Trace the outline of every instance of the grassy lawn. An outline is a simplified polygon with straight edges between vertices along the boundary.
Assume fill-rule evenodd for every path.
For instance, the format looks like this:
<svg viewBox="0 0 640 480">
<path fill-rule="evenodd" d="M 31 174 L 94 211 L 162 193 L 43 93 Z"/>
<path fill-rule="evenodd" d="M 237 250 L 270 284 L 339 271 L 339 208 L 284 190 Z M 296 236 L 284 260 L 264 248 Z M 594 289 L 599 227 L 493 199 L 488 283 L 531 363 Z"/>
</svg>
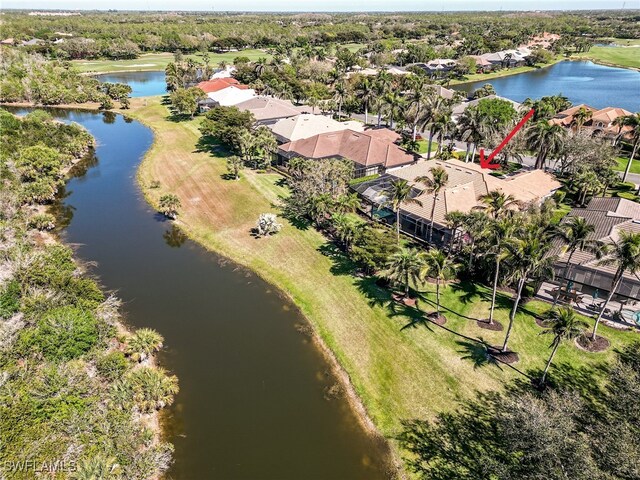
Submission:
<svg viewBox="0 0 640 480">
<path fill-rule="evenodd" d="M 548 67 L 558 62 L 563 60 L 563 58 L 559 57 L 557 59 L 548 64 L 536 66 L 525 66 L 506 69 L 502 69 L 498 71 L 486 73 L 480 73 L 467 75 L 462 79 L 452 79 L 449 84 L 452 85 L 467 83 L 476 82 L 498 78 L 527 72 Z"/>
<path fill-rule="evenodd" d="M 225 180 L 225 159 L 197 150 L 199 119 L 177 123 L 168 120 L 168 112 L 157 97 L 147 99 L 133 99 L 130 114 L 154 129 L 155 141 L 139 171 L 139 180 L 148 199 L 153 203 L 164 193 L 171 192 L 180 196 L 182 207 L 179 223 L 193 239 L 255 271 L 292 298 L 345 369 L 374 422 L 384 435 L 391 436 L 398 432 L 401 418 L 432 417 L 436 412 L 454 409 L 457 400 L 469 397 L 478 390 L 498 389 L 518 375 L 510 368 L 486 364 L 477 345 L 440 327 L 420 321 L 421 311 L 393 303 L 387 290 L 377 287 L 373 280 L 354 276 L 351 263 L 313 228 L 299 229 L 285 221 L 281 233 L 269 238 L 255 239 L 249 233 L 261 212 L 278 212 L 278 199 L 287 193 L 279 175 L 243 171 L 241 181 Z M 496 343 L 501 341 L 503 333 L 479 329 L 473 319 L 488 316 L 490 289 L 472 284 L 452 284 L 444 290 L 443 301 L 449 320 L 446 327 L 458 333 Z M 541 369 L 549 352 L 550 337 L 542 335 L 532 316 L 550 308 L 546 303 L 531 301 L 518 313 L 511 346 L 520 354 L 519 370 Z M 591 368 L 613 356 L 612 350 L 597 354 L 582 352 L 572 345 L 562 345 L 556 362 Z M 610 339 L 614 348 L 639 335 L 617 331 L 603 326 L 600 332 Z M 422 290 L 418 306 L 422 310 L 432 310 L 434 287 L 430 285 Z M 510 305 L 509 296 L 500 294 L 496 318 L 506 324 Z M 162 185 L 157 189 L 146 188 L 155 179 Z"/>
<path fill-rule="evenodd" d="M 428 150 L 428 146 L 429 144 L 428 140 L 423 139 L 418 141 L 419 145 L 418 153 L 421 154 L 427 154 Z M 432 141 L 431 151 L 431 155 L 432 159 L 434 157 L 438 147 L 438 143 L 434 141 Z"/>
<path fill-rule="evenodd" d="M 600 63 L 608 65 L 625 67 L 630 68 L 640 69 L 640 47 L 636 46 L 604 47 L 594 46 L 587 52 L 572 55 L 573 58 L 587 59 Z"/>
<path fill-rule="evenodd" d="M 618 165 L 613 169 L 620 171 L 625 171 L 628 163 L 629 159 L 628 157 L 617 157 Z M 634 159 L 630 171 L 632 173 L 640 174 L 640 160 Z"/>
<path fill-rule="evenodd" d="M 128 60 L 76 60 L 71 63 L 83 72 L 93 72 L 98 73 L 115 72 L 138 71 L 155 71 L 164 70 L 167 64 L 173 61 L 174 57 L 172 53 L 153 53 L 141 55 L 139 58 Z M 261 57 L 270 58 L 272 56 L 261 50 L 253 49 L 236 52 L 220 53 L 209 53 L 209 61 L 213 66 L 223 61 L 230 63 L 238 56 L 245 56 L 252 60 L 256 60 Z M 202 62 L 202 53 L 185 55 L 186 58 L 192 58 Z"/>
</svg>

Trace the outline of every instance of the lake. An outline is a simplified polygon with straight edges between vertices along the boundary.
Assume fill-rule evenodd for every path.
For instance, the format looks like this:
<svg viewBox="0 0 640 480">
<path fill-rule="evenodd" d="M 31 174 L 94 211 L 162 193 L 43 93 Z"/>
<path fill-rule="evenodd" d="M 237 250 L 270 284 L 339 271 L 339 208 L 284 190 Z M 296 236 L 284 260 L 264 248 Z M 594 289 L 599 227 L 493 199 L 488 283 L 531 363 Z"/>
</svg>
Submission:
<svg viewBox="0 0 640 480">
<path fill-rule="evenodd" d="M 551 95 L 560 94 L 566 95 L 573 104 L 585 103 L 597 108 L 612 107 L 620 107 L 632 112 L 640 111 L 640 72 L 634 70 L 604 66 L 587 61 L 563 61 L 549 67 L 510 76 L 489 80 L 457 85 L 452 88 L 470 93 L 487 83 L 492 84 L 498 95 L 520 102 L 528 98 L 538 98 Z"/>
<path fill-rule="evenodd" d="M 147 205 L 135 181 L 137 166 L 154 139 L 151 131 L 140 123 L 117 114 L 50 109 L 53 116 L 83 125 L 97 140 L 96 156 L 87 164 L 86 171 L 68 182 L 60 208 L 63 241 L 77 246 L 77 254 L 81 259 L 98 262 L 93 271 L 107 290 L 115 291 L 124 302 L 125 321 L 135 327 L 153 327 L 165 337 L 165 347 L 159 357 L 160 364 L 179 377 L 180 392 L 165 418 L 167 439 L 175 445 L 175 463 L 166 477 L 173 479 L 244 479 L 248 480 L 349 479 L 375 480 L 387 478 L 388 445 L 366 433 L 345 398 L 328 394 L 337 381 L 326 359 L 310 340 L 308 323 L 295 306 L 275 289 L 251 272 L 197 246 Z"/>
<path fill-rule="evenodd" d="M 131 97 L 140 97 L 161 95 L 166 93 L 165 73 L 162 71 L 147 71 L 145 72 L 128 72 L 97 75 L 96 78 L 103 82 L 118 83 L 125 83 L 132 87 L 132 92 Z"/>
</svg>

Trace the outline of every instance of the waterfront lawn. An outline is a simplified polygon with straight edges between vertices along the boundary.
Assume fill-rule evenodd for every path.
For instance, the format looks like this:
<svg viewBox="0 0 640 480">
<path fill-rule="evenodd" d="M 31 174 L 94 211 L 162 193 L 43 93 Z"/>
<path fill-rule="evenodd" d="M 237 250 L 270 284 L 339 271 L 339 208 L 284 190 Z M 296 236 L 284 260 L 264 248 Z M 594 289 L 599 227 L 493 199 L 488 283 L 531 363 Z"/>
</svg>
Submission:
<svg viewBox="0 0 640 480">
<path fill-rule="evenodd" d="M 401 419 L 426 417 L 455 408 L 458 400 L 473 396 L 474 392 L 500 388 L 518 374 L 508 367 L 488 364 L 480 346 L 447 330 L 497 343 L 502 339 L 502 333 L 478 329 L 473 319 L 487 317 L 490 290 L 482 286 L 465 283 L 450 285 L 443 290 L 442 301 L 448 317 L 447 329 L 422 321 L 422 311 L 432 310 L 434 286 L 428 285 L 419 292 L 418 310 L 391 302 L 390 291 L 378 287 L 373 279 L 354 275 L 353 264 L 314 228 L 297 227 L 282 219 L 284 226 L 280 234 L 267 238 L 256 239 L 249 234 L 259 215 L 265 212 L 279 212 L 279 199 L 288 193 L 281 176 L 244 170 L 240 181 L 225 180 L 227 173 L 222 151 L 213 154 L 197 149 L 199 119 L 177 123 L 172 121 L 167 110 L 157 98 L 133 99 L 130 114 L 153 128 L 156 140 L 139 170 L 139 180 L 148 199 L 155 204 L 160 195 L 171 192 L 178 195 L 182 201 L 179 223 L 194 240 L 254 270 L 290 296 L 343 366 L 376 425 L 384 435 L 391 437 L 399 431 Z M 548 355 L 550 338 L 542 335 L 532 315 L 542 313 L 549 305 L 532 300 L 518 313 L 511 346 L 519 352 L 522 360 L 516 367 L 525 370 L 541 370 Z M 597 369 L 597 364 L 612 357 L 612 350 L 597 354 L 579 351 L 572 345 L 563 345 L 559 350 L 556 362 Z M 600 333 L 611 339 L 613 349 L 638 335 L 617 331 L 603 326 Z M 510 303 L 508 294 L 500 294 L 496 318 L 506 324 Z M 152 181 L 160 181 L 160 188 L 148 189 Z"/>
<path fill-rule="evenodd" d="M 532 66 L 524 66 L 512 68 L 506 68 L 491 72 L 470 74 L 461 79 L 453 79 L 448 83 L 451 85 L 484 81 L 488 81 L 497 78 L 528 72 L 547 67 L 563 60 L 562 56 L 557 58 L 548 64 Z"/>
<path fill-rule="evenodd" d="M 581 59 L 592 60 L 598 63 L 614 66 L 618 66 L 630 68 L 640 69 L 640 47 L 626 47 L 622 46 L 618 47 L 605 47 L 593 46 L 588 52 L 584 52 L 572 55 L 572 57 Z"/>
<path fill-rule="evenodd" d="M 144 54 L 135 59 L 121 60 L 75 60 L 70 62 L 82 72 L 105 73 L 125 72 L 132 71 L 163 71 L 168 63 L 172 62 L 174 58 L 173 53 L 153 53 L 149 54 Z M 256 49 L 250 49 L 241 51 L 222 53 L 209 53 L 209 61 L 212 66 L 224 61 L 231 64 L 236 57 L 244 56 L 254 61 L 261 57 L 270 58 L 272 57 L 264 51 Z M 184 56 L 202 62 L 202 54 L 198 53 Z"/>
</svg>

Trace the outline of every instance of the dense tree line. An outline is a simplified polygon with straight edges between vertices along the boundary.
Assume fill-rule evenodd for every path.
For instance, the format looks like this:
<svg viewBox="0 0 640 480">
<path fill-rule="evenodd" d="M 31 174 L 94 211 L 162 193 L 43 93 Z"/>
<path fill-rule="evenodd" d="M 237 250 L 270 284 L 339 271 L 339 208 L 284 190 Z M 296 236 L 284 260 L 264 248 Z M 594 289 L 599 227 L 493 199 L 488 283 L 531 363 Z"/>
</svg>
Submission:
<svg viewBox="0 0 640 480">
<path fill-rule="evenodd" d="M 121 322 L 118 298 L 104 293 L 82 264 L 75 260 L 71 250 L 46 232 L 56 227 L 57 219 L 44 208 L 53 201 L 68 169 L 92 153 L 93 138 L 80 127 L 56 122 L 44 111 L 34 111 L 21 119 L 0 109 L 0 127 L 3 133 L 0 142 L 0 297 L 0 368 L 3 372 L 0 387 L 0 471 L 3 478 L 25 479 L 37 476 L 35 470 L 57 462 L 58 474 L 68 478 L 155 478 L 170 465 L 173 447 L 162 440 L 149 422 L 158 410 L 171 403 L 178 390 L 176 378 L 150 362 L 150 358 L 162 345 L 162 337 L 151 329 L 127 331 Z"/>
<path fill-rule="evenodd" d="M 577 38 L 585 36 L 635 38 L 639 36 L 637 20 L 629 11 L 553 13 L 542 14 L 505 12 L 479 13 L 398 13 L 392 14 L 210 14 L 194 12 L 169 13 L 93 12 L 67 17 L 30 16 L 20 12 L 6 12 L 3 16 L 3 35 L 21 40 L 35 37 L 48 41 L 45 45 L 28 47 L 60 58 L 133 58 L 142 52 L 181 50 L 185 52 L 255 48 L 274 48 L 279 45 L 293 47 L 325 45 L 331 43 L 364 43 L 385 40 L 395 40 L 401 43 L 414 40 L 426 40 L 433 46 L 463 40 L 459 53 L 470 54 L 501 50 L 516 46 L 535 34 L 549 31 Z M 62 42 L 52 43 L 61 38 Z"/>
</svg>

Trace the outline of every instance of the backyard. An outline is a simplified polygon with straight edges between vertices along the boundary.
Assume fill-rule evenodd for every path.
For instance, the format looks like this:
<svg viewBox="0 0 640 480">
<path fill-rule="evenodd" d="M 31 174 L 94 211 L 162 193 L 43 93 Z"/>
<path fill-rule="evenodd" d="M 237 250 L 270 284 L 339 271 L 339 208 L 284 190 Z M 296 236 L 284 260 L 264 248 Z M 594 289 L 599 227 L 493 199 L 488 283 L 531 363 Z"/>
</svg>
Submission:
<svg viewBox="0 0 640 480">
<path fill-rule="evenodd" d="M 509 380 L 520 375 L 511 368 L 489 362 L 481 345 L 460 335 L 481 339 L 491 344 L 500 343 L 504 334 L 478 328 L 475 319 L 487 317 L 491 290 L 478 284 L 455 283 L 445 287 L 442 302 L 448 321 L 444 328 L 424 321 L 422 313 L 433 309 L 434 285 L 419 288 L 418 309 L 392 302 L 390 291 L 377 286 L 373 278 L 354 275 L 354 268 L 345 255 L 313 228 L 298 228 L 285 221 L 282 231 L 273 237 L 257 239 L 249 234 L 259 215 L 265 212 L 279 213 L 279 199 L 288 194 L 281 175 L 244 170 L 240 181 L 227 180 L 226 163 L 221 150 L 212 155 L 205 149 L 197 147 L 200 136 L 198 129 L 199 119 L 177 122 L 172 120 L 160 97 L 133 100 L 129 114 L 154 129 L 155 141 L 139 170 L 139 181 L 147 198 L 155 205 L 162 194 L 175 193 L 182 202 L 178 223 L 188 235 L 209 249 L 214 250 L 253 270 L 291 297 L 344 368 L 376 426 L 388 437 L 397 434 L 402 418 L 432 417 L 437 412 L 453 409 L 457 400 L 471 397 L 474 392 L 500 388 Z M 517 314 L 511 345 L 521 358 L 515 366 L 522 371 L 537 372 L 543 368 L 549 353 L 550 337 L 544 336 L 533 318 L 549 309 L 549 304 L 530 300 Z M 556 364 L 590 368 L 596 373 L 600 362 L 613 358 L 613 349 L 638 336 L 603 326 L 599 333 L 611 340 L 612 348 L 602 353 L 586 353 L 567 343 L 559 349 Z M 509 293 L 498 295 L 497 319 L 506 325 L 511 304 Z M 161 183 L 158 189 L 148 188 L 155 181 Z M 551 377 L 558 369 L 552 368 Z"/>
</svg>

